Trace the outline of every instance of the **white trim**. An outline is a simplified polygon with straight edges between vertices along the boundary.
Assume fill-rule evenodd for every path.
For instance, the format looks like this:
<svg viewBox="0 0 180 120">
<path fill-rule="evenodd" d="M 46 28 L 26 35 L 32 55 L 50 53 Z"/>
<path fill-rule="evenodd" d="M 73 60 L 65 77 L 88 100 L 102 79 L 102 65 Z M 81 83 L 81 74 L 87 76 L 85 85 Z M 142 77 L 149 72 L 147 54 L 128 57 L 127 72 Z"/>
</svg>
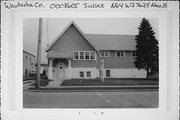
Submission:
<svg viewBox="0 0 180 120">
<path fill-rule="evenodd" d="M 107 69 L 103 69 L 105 76 L 104 74 L 104 78 L 111 78 L 111 69 Z M 102 78 L 102 76 L 100 76 L 100 70 L 102 74 L 102 69 L 98 69 L 98 76 L 96 77 Z M 107 77 L 106 72 L 108 70 L 110 71 L 110 77 Z"/>
<path fill-rule="evenodd" d="M 86 71 L 86 78 L 91 78 L 91 71 Z M 90 72 L 90 77 L 88 77 L 88 72 Z"/>
<path fill-rule="evenodd" d="M 119 50 L 115 52 L 115 57 L 122 57 L 126 57 L 126 52 L 123 50 Z M 117 56 L 117 52 L 122 52 L 121 56 Z M 123 55 L 124 56 L 122 56 L 122 55 Z"/>
<path fill-rule="evenodd" d="M 110 51 L 104 50 L 106 51 L 104 51 L 100 51 L 100 57 L 104 57 L 110 57 Z M 104 56 L 102 54 L 102 52 L 104 53 Z M 107 56 L 106 55 L 105 53 L 107 52 Z"/>
<path fill-rule="evenodd" d="M 92 60 L 96 60 L 97 57 L 95 56 L 97 55 L 96 52 L 97 51 L 73 51 L 73 60 Z M 83 52 L 83 56 L 84 54 L 84 59 L 80 59 L 80 52 Z M 94 52 L 95 54 L 94 58 L 95 57 L 94 59 L 91 59 L 91 52 Z M 86 58 L 85 53 L 85 52 L 88 52 L 89 54 L 89 59 L 86 59 L 85 56 Z M 79 53 L 78 54 L 78 59 L 75 59 L 75 55 L 74 57 L 75 52 Z"/>
<path fill-rule="evenodd" d="M 84 71 L 79 71 L 79 77 L 81 78 L 85 78 L 85 74 Z M 83 73 L 83 77 L 81 77 L 81 73 Z"/>
<path fill-rule="evenodd" d="M 111 70 L 110 69 L 106 69 L 105 72 L 105 77 L 108 78 L 111 78 L 111 74 Z M 110 76 L 108 77 L 107 76 L 107 70 L 109 70 L 110 72 Z"/>
<path fill-rule="evenodd" d="M 135 57 L 136 57 L 136 53 L 135 54 L 135 56 L 133 56 L 133 52 L 136 52 L 136 51 L 131 51 L 131 57 Z"/>
</svg>

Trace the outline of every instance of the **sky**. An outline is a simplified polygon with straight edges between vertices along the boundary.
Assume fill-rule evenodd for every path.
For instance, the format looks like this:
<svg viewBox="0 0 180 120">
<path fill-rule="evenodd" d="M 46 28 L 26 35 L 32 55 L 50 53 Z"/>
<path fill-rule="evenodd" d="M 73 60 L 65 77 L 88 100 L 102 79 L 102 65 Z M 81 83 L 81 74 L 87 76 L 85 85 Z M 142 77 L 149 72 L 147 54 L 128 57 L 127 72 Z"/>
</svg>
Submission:
<svg viewBox="0 0 180 120">
<path fill-rule="evenodd" d="M 42 55 L 41 61 L 43 62 L 47 62 L 46 54 L 45 49 L 46 49 L 48 44 L 50 44 L 65 27 L 73 20 L 78 26 L 85 34 L 109 34 L 128 35 L 137 35 L 139 30 L 138 29 L 139 26 L 141 22 L 142 18 L 75 18 L 69 19 L 71 18 L 43 18 L 42 35 Z M 36 56 L 37 52 L 38 31 L 39 18 L 25 18 L 23 21 L 23 50 L 24 50 Z M 154 18 L 145 18 L 148 19 L 155 32 L 155 35 L 158 40 L 158 19 Z"/>
</svg>

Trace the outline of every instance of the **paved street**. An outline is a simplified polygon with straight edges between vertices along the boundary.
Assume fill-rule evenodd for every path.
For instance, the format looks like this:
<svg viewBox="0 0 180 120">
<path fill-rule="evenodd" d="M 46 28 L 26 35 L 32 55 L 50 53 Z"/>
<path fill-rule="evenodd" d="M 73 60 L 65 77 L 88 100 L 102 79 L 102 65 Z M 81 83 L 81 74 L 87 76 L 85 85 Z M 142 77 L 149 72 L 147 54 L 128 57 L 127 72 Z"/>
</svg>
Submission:
<svg viewBox="0 0 180 120">
<path fill-rule="evenodd" d="M 142 91 L 132 92 L 124 92 L 120 91 L 106 92 L 60 92 L 62 91 L 56 92 L 40 92 L 24 91 L 23 94 L 23 104 L 24 108 L 154 108 L 158 107 L 158 91 L 148 91 L 140 92 Z"/>
</svg>

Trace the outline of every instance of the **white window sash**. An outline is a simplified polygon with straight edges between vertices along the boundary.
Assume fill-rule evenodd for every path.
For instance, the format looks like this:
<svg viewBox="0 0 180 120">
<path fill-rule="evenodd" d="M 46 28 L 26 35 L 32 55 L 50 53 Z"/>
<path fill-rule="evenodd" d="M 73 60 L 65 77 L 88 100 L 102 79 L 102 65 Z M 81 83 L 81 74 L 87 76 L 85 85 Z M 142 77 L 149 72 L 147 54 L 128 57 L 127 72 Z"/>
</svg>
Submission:
<svg viewBox="0 0 180 120">
<path fill-rule="evenodd" d="M 96 60 L 96 52 L 94 51 L 78 51 L 74 51 L 73 58 L 75 60 Z M 91 53 L 93 52 L 94 54 L 94 59 L 91 59 Z M 86 52 L 89 53 L 88 57 L 89 55 L 89 59 L 86 59 Z M 75 58 L 75 53 L 79 54 L 78 55 L 78 59 Z M 83 53 L 83 59 L 80 59 L 81 54 L 79 53 Z"/>
<path fill-rule="evenodd" d="M 110 57 L 110 51 L 101 51 L 100 53 L 100 57 Z M 102 53 L 103 53 L 103 54 L 102 55 Z"/>
</svg>

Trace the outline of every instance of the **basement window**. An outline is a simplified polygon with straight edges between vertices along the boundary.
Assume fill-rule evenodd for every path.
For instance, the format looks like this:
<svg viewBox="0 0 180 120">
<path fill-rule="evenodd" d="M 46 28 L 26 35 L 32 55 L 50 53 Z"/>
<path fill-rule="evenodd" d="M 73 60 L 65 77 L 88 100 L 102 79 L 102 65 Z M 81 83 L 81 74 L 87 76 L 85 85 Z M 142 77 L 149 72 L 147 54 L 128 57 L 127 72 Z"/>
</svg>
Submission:
<svg viewBox="0 0 180 120">
<path fill-rule="evenodd" d="M 106 70 L 106 77 L 110 77 L 110 70 Z"/>
<path fill-rule="evenodd" d="M 84 72 L 82 71 L 78 72 L 80 73 L 80 77 L 84 77 Z"/>
<path fill-rule="evenodd" d="M 87 73 L 87 77 L 91 77 L 91 72 L 89 71 L 87 71 L 86 75 Z"/>
</svg>

